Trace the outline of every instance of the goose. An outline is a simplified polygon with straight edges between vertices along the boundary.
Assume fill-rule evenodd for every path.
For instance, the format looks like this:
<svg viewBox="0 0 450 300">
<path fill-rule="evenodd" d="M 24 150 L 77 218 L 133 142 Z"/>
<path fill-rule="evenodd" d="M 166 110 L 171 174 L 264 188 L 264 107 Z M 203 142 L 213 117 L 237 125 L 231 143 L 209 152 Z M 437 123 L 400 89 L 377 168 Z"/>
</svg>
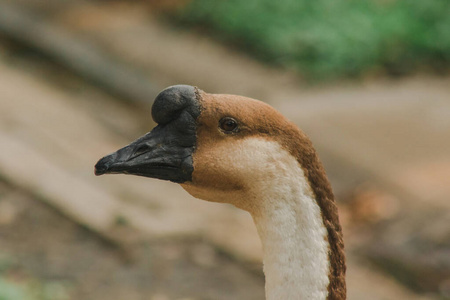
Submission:
<svg viewBox="0 0 450 300">
<path fill-rule="evenodd" d="M 272 107 L 260 101 L 241 96 L 221 94 L 210 94 L 190 85 L 176 85 L 164 89 L 155 99 L 151 112 L 152 118 L 158 124 L 151 131 L 130 144 L 99 160 L 95 167 L 95 174 L 122 173 L 167 180 L 180 184 L 188 193 L 197 198 L 209 201 L 232 204 L 250 213 L 256 226 L 263 248 L 263 269 L 266 281 L 265 286 L 266 300 L 302 299 L 346 299 L 345 273 L 346 269 L 342 231 L 332 190 L 322 165 L 310 141 L 302 131 Z"/>
</svg>

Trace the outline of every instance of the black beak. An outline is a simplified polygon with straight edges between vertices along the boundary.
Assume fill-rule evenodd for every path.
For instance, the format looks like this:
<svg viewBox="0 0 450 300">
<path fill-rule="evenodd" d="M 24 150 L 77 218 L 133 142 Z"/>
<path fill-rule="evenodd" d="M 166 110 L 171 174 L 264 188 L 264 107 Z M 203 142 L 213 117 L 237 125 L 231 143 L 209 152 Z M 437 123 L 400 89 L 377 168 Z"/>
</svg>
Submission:
<svg viewBox="0 0 450 300">
<path fill-rule="evenodd" d="M 185 85 L 176 85 L 163 90 L 156 98 L 152 108 L 152 118 L 159 124 L 150 132 L 123 148 L 99 160 L 95 167 L 95 175 L 114 173 L 130 174 L 166 180 L 181 183 L 192 180 L 193 164 L 193 154 L 196 143 L 196 120 L 200 113 L 200 105 L 198 101 L 196 88 Z"/>
<path fill-rule="evenodd" d="M 195 141 L 195 136 L 192 142 L 192 134 L 184 134 L 169 124 L 165 126 L 159 125 L 150 132 L 134 141 L 129 145 L 99 160 L 95 167 L 95 174 L 98 175 L 119 173 L 136 175 L 173 181 L 179 183 L 191 180 L 193 168 L 192 159 L 193 148 Z"/>
</svg>

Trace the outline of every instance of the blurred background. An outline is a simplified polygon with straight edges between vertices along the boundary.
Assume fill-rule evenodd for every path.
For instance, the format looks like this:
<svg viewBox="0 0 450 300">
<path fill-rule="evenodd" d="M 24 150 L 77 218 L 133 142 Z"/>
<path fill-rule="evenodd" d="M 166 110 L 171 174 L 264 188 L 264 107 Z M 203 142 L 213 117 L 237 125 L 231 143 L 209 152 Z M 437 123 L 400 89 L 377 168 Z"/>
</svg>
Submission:
<svg viewBox="0 0 450 300">
<path fill-rule="evenodd" d="M 99 158 L 131 142 L 153 127 L 149 109 L 156 94 L 167 86 L 181 83 L 195 85 L 210 93 L 241 94 L 270 103 L 309 134 L 326 167 L 338 201 L 348 257 L 348 299 L 450 299 L 450 2 L 446 0 L 413 1 L 409 0 L 315 0 L 246 1 L 172 0 L 168 1 L 0 0 L 0 300 L 72 300 L 263 299 L 264 291 L 260 242 L 249 214 L 229 206 L 195 200 L 175 184 L 131 176 L 94 176 L 93 167 Z"/>
</svg>

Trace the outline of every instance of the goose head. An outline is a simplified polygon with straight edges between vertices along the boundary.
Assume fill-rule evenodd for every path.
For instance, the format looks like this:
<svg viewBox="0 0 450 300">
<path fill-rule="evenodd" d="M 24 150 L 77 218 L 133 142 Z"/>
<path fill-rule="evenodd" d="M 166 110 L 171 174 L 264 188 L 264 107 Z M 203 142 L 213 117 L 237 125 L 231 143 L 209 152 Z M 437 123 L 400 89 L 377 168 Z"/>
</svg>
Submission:
<svg viewBox="0 0 450 300">
<path fill-rule="evenodd" d="M 283 167 L 283 159 L 276 150 L 285 149 L 292 152 L 298 151 L 287 147 L 306 146 L 298 143 L 300 141 L 309 145 L 308 141 L 300 131 L 274 108 L 260 101 L 241 96 L 208 94 L 194 87 L 186 85 L 176 85 L 163 90 L 156 98 L 152 108 L 152 118 L 158 125 L 151 131 L 125 147 L 101 159 L 95 167 L 95 174 L 119 173 L 136 175 L 172 181 L 178 183 L 194 197 L 209 201 L 231 203 L 245 210 L 250 210 L 258 204 L 252 202 L 254 192 L 263 188 L 262 184 L 279 174 L 278 168 Z"/>
</svg>

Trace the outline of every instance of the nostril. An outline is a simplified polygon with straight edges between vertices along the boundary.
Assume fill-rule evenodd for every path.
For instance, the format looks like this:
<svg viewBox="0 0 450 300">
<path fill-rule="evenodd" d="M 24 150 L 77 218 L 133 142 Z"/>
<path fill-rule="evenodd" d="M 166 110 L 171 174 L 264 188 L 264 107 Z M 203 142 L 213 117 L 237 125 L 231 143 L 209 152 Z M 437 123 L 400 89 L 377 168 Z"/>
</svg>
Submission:
<svg viewBox="0 0 450 300">
<path fill-rule="evenodd" d="M 149 151 L 150 150 L 150 146 L 146 144 L 141 144 L 143 145 L 139 145 L 136 149 L 133 155 L 134 156 L 138 156 Z"/>
</svg>

